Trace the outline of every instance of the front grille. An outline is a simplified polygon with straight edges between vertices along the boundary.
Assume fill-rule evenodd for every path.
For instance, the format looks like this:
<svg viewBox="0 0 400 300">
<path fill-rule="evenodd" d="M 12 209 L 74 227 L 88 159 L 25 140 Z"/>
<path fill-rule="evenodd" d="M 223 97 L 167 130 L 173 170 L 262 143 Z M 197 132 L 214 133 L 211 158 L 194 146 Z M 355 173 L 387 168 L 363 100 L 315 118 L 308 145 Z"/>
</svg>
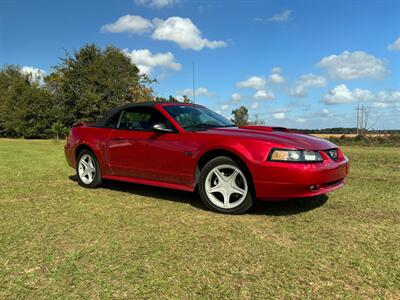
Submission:
<svg viewBox="0 0 400 300">
<path fill-rule="evenodd" d="M 337 149 L 328 149 L 330 150 L 325 150 L 325 154 L 326 152 L 328 156 L 333 160 L 337 160 L 338 158 L 338 153 Z"/>
</svg>

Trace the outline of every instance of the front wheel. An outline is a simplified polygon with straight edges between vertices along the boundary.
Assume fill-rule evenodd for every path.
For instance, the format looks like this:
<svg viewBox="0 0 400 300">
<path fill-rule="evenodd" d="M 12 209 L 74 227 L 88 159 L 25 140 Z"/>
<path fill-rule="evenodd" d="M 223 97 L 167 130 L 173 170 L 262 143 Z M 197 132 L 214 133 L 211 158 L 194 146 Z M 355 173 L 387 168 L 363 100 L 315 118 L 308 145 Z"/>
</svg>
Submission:
<svg viewBox="0 0 400 300">
<path fill-rule="evenodd" d="M 80 185 L 89 188 L 94 188 L 100 185 L 102 180 L 101 178 L 101 174 L 98 162 L 95 155 L 91 151 L 87 150 L 84 150 L 79 153 L 77 161 L 77 169 L 76 167 L 78 179 Z"/>
<path fill-rule="evenodd" d="M 241 214 L 247 211 L 253 204 L 252 186 L 250 176 L 246 175 L 246 170 L 229 157 L 222 156 L 210 160 L 203 168 L 200 175 L 198 186 L 200 196 L 207 208 L 216 212 L 230 214 Z"/>
</svg>

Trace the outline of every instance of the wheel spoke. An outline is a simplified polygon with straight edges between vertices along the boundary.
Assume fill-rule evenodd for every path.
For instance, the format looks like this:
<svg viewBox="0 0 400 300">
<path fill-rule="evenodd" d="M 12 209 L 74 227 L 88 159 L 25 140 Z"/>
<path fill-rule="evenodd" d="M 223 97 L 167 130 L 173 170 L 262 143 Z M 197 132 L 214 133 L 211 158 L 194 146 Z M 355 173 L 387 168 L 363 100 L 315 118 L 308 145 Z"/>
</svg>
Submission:
<svg viewBox="0 0 400 300">
<path fill-rule="evenodd" d="M 89 167 L 88 163 L 83 159 L 82 158 L 81 163 L 85 168 L 86 169 L 90 168 Z"/>
<path fill-rule="evenodd" d="M 214 173 L 218 179 L 220 181 L 218 182 L 225 181 L 226 181 L 226 177 L 222 174 L 220 170 L 216 169 L 215 168 Z"/>
<path fill-rule="evenodd" d="M 93 160 L 90 158 L 89 159 L 89 166 L 91 170 L 94 170 L 95 167 L 94 166 Z"/>
<path fill-rule="evenodd" d="M 222 194 L 223 192 L 221 188 L 221 184 L 219 182 L 217 185 L 208 189 L 209 194 L 210 193 L 213 193 L 218 192 Z"/>
<path fill-rule="evenodd" d="M 238 170 L 235 169 L 232 173 L 228 178 L 228 181 L 232 183 L 234 183 L 235 182 L 237 177 L 239 173 Z"/>
<path fill-rule="evenodd" d="M 232 183 L 232 189 L 231 194 L 235 193 L 241 195 L 245 195 L 246 191 L 238 186 L 237 186 L 235 182 L 233 185 Z"/>
<path fill-rule="evenodd" d="M 229 203 L 230 199 L 231 193 L 227 192 L 223 192 L 225 193 L 222 193 L 224 200 L 224 206 L 225 208 L 229 207 L 230 201 Z"/>
</svg>

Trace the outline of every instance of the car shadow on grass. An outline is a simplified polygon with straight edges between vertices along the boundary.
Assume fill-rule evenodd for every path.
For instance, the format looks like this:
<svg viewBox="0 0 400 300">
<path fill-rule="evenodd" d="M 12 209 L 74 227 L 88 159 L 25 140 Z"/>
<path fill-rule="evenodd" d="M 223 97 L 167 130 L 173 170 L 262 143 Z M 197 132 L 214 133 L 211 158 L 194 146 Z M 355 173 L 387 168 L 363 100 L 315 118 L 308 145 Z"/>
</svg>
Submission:
<svg viewBox="0 0 400 300">
<path fill-rule="evenodd" d="M 206 209 L 197 192 L 189 192 L 158 187 L 111 180 L 104 180 L 101 188 L 147 197 L 188 204 L 196 208 L 205 210 Z M 328 195 L 321 195 L 319 196 L 304 198 L 298 198 L 281 201 L 257 201 L 247 214 L 278 216 L 284 216 L 298 214 L 313 210 L 325 204 L 328 200 Z M 77 175 L 69 176 L 70 180 L 77 182 Z"/>
<path fill-rule="evenodd" d="M 328 200 L 329 198 L 327 194 L 323 195 L 305 198 L 297 198 L 285 200 L 275 201 L 257 201 L 252 208 L 247 212 L 250 214 L 265 215 L 276 216 L 284 216 L 298 214 L 307 212 L 318 208 L 324 205 Z"/>
</svg>

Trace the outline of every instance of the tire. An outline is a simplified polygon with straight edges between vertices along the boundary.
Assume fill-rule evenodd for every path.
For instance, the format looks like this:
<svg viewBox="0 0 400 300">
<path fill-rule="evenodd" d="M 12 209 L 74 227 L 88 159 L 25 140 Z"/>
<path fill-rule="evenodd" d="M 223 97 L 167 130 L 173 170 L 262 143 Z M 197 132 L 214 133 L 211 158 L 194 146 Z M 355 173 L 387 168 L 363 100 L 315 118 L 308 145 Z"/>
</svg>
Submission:
<svg viewBox="0 0 400 300">
<path fill-rule="evenodd" d="M 205 165 L 201 171 L 198 184 L 198 191 L 203 202 L 208 209 L 215 212 L 227 214 L 243 214 L 254 204 L 253 185 L 250 177 L 245 168 L 228 157 L 221 156 L 211 160 Z"/>
<path fill-rule="evenodd" d="M 100 168 L 96 157 L 92 151 L 84 149 L 80 152 L 78 156 L 76 168 L 77 177 L 80 185 L 87 188 L 95 188 L 101 185 L 102 180 Z"/>
</svg>

